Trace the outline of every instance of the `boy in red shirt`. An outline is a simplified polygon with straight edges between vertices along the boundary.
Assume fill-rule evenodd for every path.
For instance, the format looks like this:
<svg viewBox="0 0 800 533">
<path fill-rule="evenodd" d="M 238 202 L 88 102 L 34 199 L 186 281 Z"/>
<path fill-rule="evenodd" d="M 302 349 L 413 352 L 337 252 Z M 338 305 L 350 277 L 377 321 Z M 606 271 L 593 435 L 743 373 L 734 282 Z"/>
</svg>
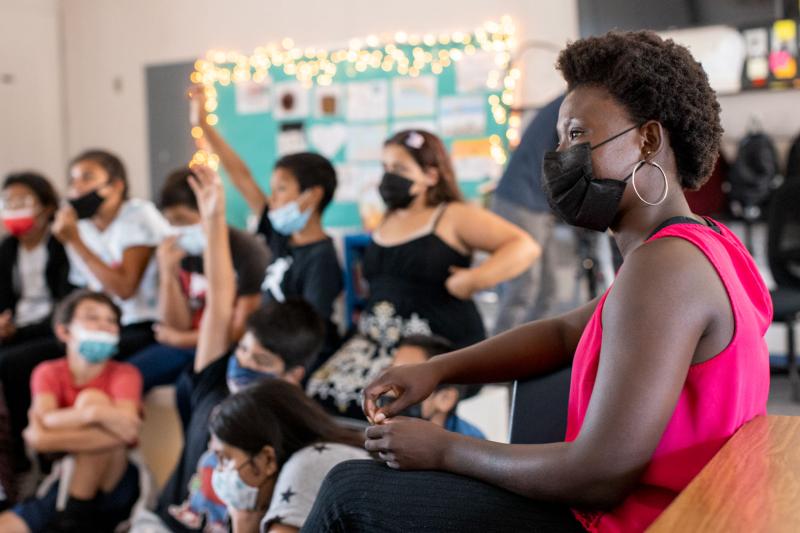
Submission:
<svg viewBox="0 0 800 533">
<path fill-rule="evenodd" d="M 65 453 L 74 461 L 74 470 L 69 480 L 68 497 L 64 509 L 57 509 L 59 486 L 55 482 L 39 497 L 31 498 L 0 515 L 0 532 L 33 532 L 54 529 L 58 531 L 110 531 L 128 516 L 139 495 L 137 470 L 128 460 L 128 448 L 136 442 L 141 424 L 140 413 L 142 379 L 138 370 L 130 364 L 109 360 L 118 350 L 120 310 L 105 294 L 80 290 L 64 300 L 54 315 L 55 334 L 66 346 L 66 357 L 42 363 L 36 367 L 31 379 L 32 405 L 29 425 L 22 434 L 28 446 L 39 453 Z"/>
</svg>

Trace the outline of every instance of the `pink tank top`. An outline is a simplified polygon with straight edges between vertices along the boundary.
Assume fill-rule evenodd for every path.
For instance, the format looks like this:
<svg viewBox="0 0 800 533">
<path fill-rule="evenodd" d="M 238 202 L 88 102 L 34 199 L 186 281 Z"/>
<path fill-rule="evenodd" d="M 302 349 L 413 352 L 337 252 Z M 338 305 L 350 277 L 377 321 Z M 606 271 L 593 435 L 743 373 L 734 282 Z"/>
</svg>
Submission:
<svg viewBox="0 0 800 533">
<path fill-rule="evenodd" d="M 769 356 L 764 336 L 772 318 L 771 298 L 752 258 L 739 240 L 730 230 L 719 224 L 720 233 L 700 224 L 681 223 L 668 226 L 655 234 L 650 240 L 669 237 L 685 239 L 702 251 L 716 270 L 728 294 L 735 322 L 735 331 L 730 344 L 720 353 L 711 359 L 691 366 L 673 414 L 647 468 L 633 491 L 619 506 L 608 512 L 589 512 L 575 509 L 575 515 L 588 531 L 642 531 L 650 525 L 675 497 L 699 472 L 737 429 L 752 418 L 766 413 L 769 385 Z M 597 373 L 602 337 L 601 319 L 607 291 L 587 325 L 575 353 L 571 380 L 566 441 L 574 441 L 579 434 L 591 397 Z"/>
</svg>

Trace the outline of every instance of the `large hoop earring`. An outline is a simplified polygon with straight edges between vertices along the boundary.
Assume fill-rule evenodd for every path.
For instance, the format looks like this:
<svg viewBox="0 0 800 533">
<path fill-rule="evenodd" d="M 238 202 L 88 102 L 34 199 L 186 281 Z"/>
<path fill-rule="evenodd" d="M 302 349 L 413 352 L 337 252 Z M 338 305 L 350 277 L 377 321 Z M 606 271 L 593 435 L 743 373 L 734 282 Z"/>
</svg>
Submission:
<svg viewBox="0 0 800 533">
<path fill-rule="evenodd" d="M 658 206 L 666 200 L 668 193 L 668 179 L 662 167 L 658 163 L 649 161 L 643 159 L 635 165 L 632 173 L 631 180 L 635 194 L 644 203 L 650 206 Z M 635 178 L 636 172 L 645 164 L 649 164 L 657 168 L 660 172 L 664 180 L 664 192 L 660 199 L 654 203 L 647 201 L 640 193 L 636 185 Z"/>
</svg>

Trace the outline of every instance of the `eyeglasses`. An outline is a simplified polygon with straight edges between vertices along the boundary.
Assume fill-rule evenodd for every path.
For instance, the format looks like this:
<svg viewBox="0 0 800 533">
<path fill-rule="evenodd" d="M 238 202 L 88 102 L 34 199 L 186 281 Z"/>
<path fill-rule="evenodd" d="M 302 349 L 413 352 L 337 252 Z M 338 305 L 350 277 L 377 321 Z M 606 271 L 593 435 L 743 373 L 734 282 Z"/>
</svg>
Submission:
<svg viewBox="0 0 800 533">
<path fill-rule="evenodd" d="M 21 196 L 11 196 L 0 198 L 0 210 L 14 210 L 28 208 L 35 208 L 38 203 L 36 198 L 31 195 L 25 195 Z"/>
</svg>

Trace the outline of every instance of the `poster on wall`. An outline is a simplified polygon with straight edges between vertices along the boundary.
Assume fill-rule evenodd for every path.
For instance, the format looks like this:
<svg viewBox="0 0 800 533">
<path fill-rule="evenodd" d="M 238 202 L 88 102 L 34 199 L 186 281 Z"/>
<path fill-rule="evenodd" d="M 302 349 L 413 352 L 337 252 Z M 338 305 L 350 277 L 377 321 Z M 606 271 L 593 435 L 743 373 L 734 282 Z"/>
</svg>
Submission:
<svg viewBox="0 0 800 533">
<path fill-rule="evenodd" d="M 741 30 L 745 43 L 746 59 L 742 74 L 742 88 L 747 89 L 772 88 L 778 89 L 793 88 L 800 88 L 800 72 L 798 71 L 799 49 L 798 21 L 787 19 L 775 21 L 772 25 L 747 28 Z"/>
<path fill-rule="evenodd" d="M 387 119 L 388 115 L 388 80 L 372 80 L 374 81 L 352 82 L 347 84 L 347 111 L 346 116 L 348 121 L 383 121 Z"/>
<path fill-rule="evenodd" d="M 236 114 L 243 115 L 266 113 L 270 112 L 272 99 L 271 88 L 271 82 L 268 77 L 266 80 L 259 82 L 249 80 L 237 83 L 235 87 Z"/>
<path fill-rule="evenodd" d="M 456 74 L 457 92 L 462 93 L 473 93 L 486 91 L 487 87 L 487 81 L 491 72 L 498 69 L 495 60 L 495 55 L 485 51 L 481 51 L 472 55 L 463 57 L 456 65 Z"/>
<path fill-rule="evenodd" d="M 341 83 L 329 86 L 316 86 L 314 94 L 314 117 L 319 118 L 333 118 L 342 116 L 344 111 L 344 91 Z"/>
<path fill-rule="evenodd" d="M 480 181 L 487 177 L 494 178 L 499 178 L 503 168 L 495 161 L 491 154 L 491 142 L 489 138 L 479 138 L 481 139 L 458 140 L 454 141 L 451 150 L 455 173 L 459 181 Z"/>
<path fill-rule="evenodd" d="M 274 107 L 273 116 L 277 121 L 305 119 L 309 113 L 309 92 L 300 82 L 280 82 L 273 85 L 274 99 Z"/>
<path fill-rule="evenodd" d="M 327 158 L 332 159 L 340 152 L 344 145 L 347 137 L 347 128 L 345 124 L 341 123 L 335 123 L 333 124 L 317 124 L 311 125 L 308 129 L 308 139 L 313 149 L 319 152 Z"/>
<path fill-rule="evenodd" d="M 432 120 L 422 119 L 417 120 L 402 120 L 394 121 L 390 132 L 390 136 L 401 131 L 410 130 L 421 130 L 434 133 L 437 131 L 436 123 Z"/>
<path fill-rule="evenodd" d="M 364 195 L 377 190 L 382 176 L 383 170 L 381 165 L 377 163 L 342 163 L 337 166 L 337 186 L 335 197 L 336 201 L 358 202 Z"/>
<path fill-rule="evenodd" d="M 484 97 L 478 96 L 452 96 L 442 98 L 440 102 L 439 130 L 442 135 L 448 137 L 469 136 L 480 135 L 485 131 L 487 114 Z"/>
<path fill-rule="evenodd" d="M 388 129 L 385 124 L 379 124 L 377 125 L 348 125 L 347 132 L 347 159 L 350 161 L 380 161 L 382 156 L 383 143 L 387 137 Z"/>
<path fill-rule="evenodd" d="M 308 150 L 308 145 L 304 129 L 304 124 L 301 122 L 290 122 L 281 125 L 277 138 L 277 142 L 276 151 L 278 156 L 282 156 L 294 153 L 303 152 Z"/>
<path fill-rule="evenodd" d="M 769 31 L 765 28 L 754 28 L 743 31 L 746 53 L 745 74 L 745 78 L 752 87 L 765 86 L 769 75 L 769 65 L 768 61 L 769 47 Z"/>
<path fill-rule="evenodd" d="M 798 53 L 797 42 L 797 23 L 792 20 L 781 20 L 774 23 L 772 31 L 771 50 L 769 57 L 769 62 L 770 70 L 775 78 L 779 80 L 787 80 L 797 77 L 797 57 Z"/>
<path fill-rule="evenodd" d="M 398 118 L 403 118 L 434 115 L 436 109 L 437 87 L 437 79 L 433 76 L 421 76 L 414 78 L 395 78 L 392 82 L 393 117 Z"/>
</svg>

